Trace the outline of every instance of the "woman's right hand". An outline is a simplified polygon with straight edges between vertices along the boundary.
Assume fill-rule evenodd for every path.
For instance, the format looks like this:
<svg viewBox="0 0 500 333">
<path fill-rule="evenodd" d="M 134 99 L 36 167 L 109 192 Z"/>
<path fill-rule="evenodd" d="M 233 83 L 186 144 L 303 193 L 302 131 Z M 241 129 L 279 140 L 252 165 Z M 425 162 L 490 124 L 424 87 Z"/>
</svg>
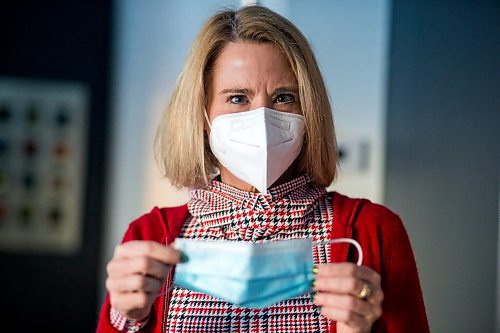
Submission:
<svg viewBox="0 0 500 333">
<path fill-rule="evenodd" d="M 109 293 L 111 306 L 122 314 L 131 319 L 142 320 L 148 316 L 152 305 L 157 296 L 158 296 L 172 266 L 180 262 L 180 252 L 172 247 L 151 241 L 130 241 L 117 246 L 113 257 L 107 266 L 107 270 L 108 276 L 106 282 L 106 287 Z"/>
</svg>

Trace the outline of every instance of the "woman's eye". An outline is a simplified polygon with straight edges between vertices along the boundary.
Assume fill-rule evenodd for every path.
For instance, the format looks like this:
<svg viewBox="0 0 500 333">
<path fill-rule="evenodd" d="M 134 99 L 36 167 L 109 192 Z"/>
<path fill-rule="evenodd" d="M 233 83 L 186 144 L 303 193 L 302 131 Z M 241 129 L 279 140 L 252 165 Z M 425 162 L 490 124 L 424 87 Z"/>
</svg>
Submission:
<svg viewBox="0 0 500 333">
<path fill-rule="evenodd" d="M 243 95 L 232 95 L 234 96 L 230 96 L 229 101 L 233 104 L 242 104 L 246 103 L 247 100 L 245 96 Z"/>
<path fill-rule="evenodd" d="M 275 99 L 275 103 L 282 103 L 286 104 L 291 103 L 295 101 L 295 99 L 294 95 L 290 94 L 279 94 Z"/>
</svg>

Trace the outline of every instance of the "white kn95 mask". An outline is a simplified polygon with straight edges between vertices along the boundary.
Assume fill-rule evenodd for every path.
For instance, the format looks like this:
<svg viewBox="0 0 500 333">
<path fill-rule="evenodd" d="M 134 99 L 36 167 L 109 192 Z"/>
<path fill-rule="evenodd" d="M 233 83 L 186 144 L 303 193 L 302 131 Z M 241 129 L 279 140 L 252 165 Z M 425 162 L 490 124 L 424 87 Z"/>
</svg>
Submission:
<svg viewBox="0 0 500 333">
<path fill-rule="evenodd" d="M 303 145 L 305 126 L 304 117 L 301 115 L 278 111 L 262 107 L 253 110 L 217 116 L 210 125 L 206 112 L 205 116 L 210 127 L 210 146 L 213 153 L 220 163 L 239 179 L 253 186 L 263 194 L 267 194 L 267 190 L 287 169 L 299 155 Z"/>
</svg>

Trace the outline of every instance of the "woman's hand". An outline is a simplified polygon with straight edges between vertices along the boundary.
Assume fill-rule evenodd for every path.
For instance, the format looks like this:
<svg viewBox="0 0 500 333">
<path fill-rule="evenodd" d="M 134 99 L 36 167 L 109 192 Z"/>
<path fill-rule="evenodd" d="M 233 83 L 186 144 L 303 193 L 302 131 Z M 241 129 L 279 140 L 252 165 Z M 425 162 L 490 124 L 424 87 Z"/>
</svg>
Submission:
<svg viewBox="0 0 500 333">
<path fill-rule="evenodd" d="M 111 306 L 125 316 L 132 319 L 141 320 L 147 317 L 151 309 L 152 304 L 158 295 L 168 275 L 171 266 L 180 261 L 180 252 L 172 247 L 163 245 L 159 243 L 151 241 L 130 241 L 117 246 L 112 259 L 107 266 L 108 277 L 106 281 L 106 287 L 109 293 L 110 297 Z"/>
<path fill-rule="evenodd" d="M 337 322 L 337 332 L 341 333 L 362 333 L 369 332 L 373 324 L 382 315 L 382 310 L 383 292 L 381 288 L 381 279 L 379 274 L 370 268 L 363 266 L 357 266 L 351 263 L 341 263 L 337 264 L 322 264 L 317 266 L 316 280 L 312 287 L 316 293 L 312 301 L 321 308 L 321 314 L 329 319 Z M 370 291 L 366 298 L 361 298 L 362 290 L 366 291 L 365 283 Z"/>
</svg>

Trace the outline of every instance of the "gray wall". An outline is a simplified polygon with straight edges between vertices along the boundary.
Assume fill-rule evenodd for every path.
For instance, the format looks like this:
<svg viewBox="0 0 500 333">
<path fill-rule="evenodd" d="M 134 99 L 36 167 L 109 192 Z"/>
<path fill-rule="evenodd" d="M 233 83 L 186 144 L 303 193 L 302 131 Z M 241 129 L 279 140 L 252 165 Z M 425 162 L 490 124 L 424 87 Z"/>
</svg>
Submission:
<svg viewBox="0 0 500 333">
<path fill-rule="evenodd" d="M 495 332 L 495 323 L 498 217 L 500 130 L 500 4 L 496 1 L 426 1 L 410 2 L 395 0 L 393 6 L 389 76 L 387 152 L 386 204 L 403 217 L 411 237 L 416 256 L 432 331 L 437 332 Z"/>
<path fill-rule="evenodd" d="M 78 252 L 71 255 L 34 253 L 30 254 L 0 251 L 0 284 L 3 288 L 0 299 L 1 332 L 22 332 L 31 331 L 84 333 L 95 331 L 98 301 L 95 291 L 102 282 L 97 280 L 99 267 L 98 259 L 101 249 L 107 157 L 108 124 L 109 68 L 112 12 L 110 0 L 98 1 L 77 0 L 52 2 L 24 1 L 0 1 L 0 75 L 20 79 L 27 79 L 77 82 L 86 86 L 90 92 L 88 120 L 85 197 L 83 202 L 82 229 L 83 244 Z M 15 187 L 21 186 L 17 181 L 6 179 Z M 37 165 L 33 163 L 33 170 L 38 170 Z M 0 168 L 5 167 L 0 160 Z M 68 179 L 70 187 L 73 181 Z M 37 225 L 33 230 L 39 230 Z M 42 140 L 40 146 L 45 144 Z"/>
</svg>

